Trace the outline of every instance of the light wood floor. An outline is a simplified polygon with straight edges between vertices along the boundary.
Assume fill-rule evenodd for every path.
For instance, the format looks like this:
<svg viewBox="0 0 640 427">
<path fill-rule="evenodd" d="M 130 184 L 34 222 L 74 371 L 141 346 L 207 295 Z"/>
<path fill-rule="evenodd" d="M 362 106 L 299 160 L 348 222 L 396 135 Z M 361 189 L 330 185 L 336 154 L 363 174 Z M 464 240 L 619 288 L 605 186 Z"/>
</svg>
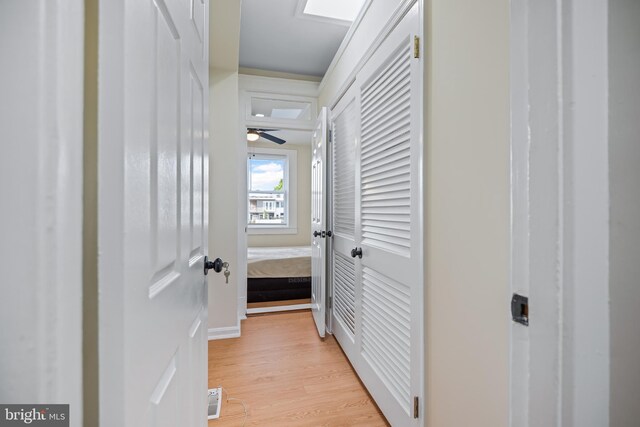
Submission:
<svg viewBox="0 0 640 427">
<path fill-rule="evenodd" d="M 243 400 L 248 410 L 246 426 L 261 427 L 275 426 L 280 427 L 358 426 L 367 427 L 389 426 L 359 380 L 333 337 L 329 335 L 323 343 L 318 337 L 310 311 L 293 312 L 254 316 L 242 322 L 242 338 L 213 341 L 209 341 L 209 388 L 222 386 L 230 397 Z M 239 427 L 243 425 L 244 413 L 242 405 L 237 402 L 226 402 L 227 395 L 225 392 L 220 419 L 209 421 L 209 427 Z"/>
</svg>

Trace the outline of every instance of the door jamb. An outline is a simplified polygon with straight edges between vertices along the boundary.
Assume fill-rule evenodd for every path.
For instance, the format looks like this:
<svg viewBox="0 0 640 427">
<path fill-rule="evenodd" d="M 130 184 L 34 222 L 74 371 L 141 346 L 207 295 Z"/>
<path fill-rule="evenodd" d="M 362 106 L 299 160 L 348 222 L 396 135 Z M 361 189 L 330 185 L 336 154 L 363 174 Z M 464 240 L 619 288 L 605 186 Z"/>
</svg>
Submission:
<svg viewBox="0 0 640 427">
<path fill-rule="evenodd" d="M 512 0 L 511 5 L 511 118 L 512 122 L 511 167 L 511 291 L 529 294 L 530 327 L 512 324 L 510 360 L 510 425 L 526 427 L 533 424 L 596 426 L 608 424 L 609 380 L 608 260 L 608 127 L 607 0 L 589 0 L 581 2 L 558 0 L 550 5 L 528 0 Z"/>
</svg>

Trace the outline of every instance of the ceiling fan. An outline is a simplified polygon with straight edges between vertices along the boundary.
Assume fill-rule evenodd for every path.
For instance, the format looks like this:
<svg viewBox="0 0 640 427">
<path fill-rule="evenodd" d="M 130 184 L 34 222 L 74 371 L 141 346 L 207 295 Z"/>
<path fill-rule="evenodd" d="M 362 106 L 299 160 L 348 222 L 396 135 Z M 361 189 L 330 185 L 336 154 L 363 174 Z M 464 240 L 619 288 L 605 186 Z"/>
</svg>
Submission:
<svg viewBox="0 0 640 427">
<path fill-rule="evenodd" d="M 266 132 L 279 131 L 279 129 L 267 129 L 251 128 L 247 128 L 247 141 L 257 141 L 261 137 L 273 142 L 281 145 L 287 142 L 286 140 L 276 137 Z"/>
</svg>

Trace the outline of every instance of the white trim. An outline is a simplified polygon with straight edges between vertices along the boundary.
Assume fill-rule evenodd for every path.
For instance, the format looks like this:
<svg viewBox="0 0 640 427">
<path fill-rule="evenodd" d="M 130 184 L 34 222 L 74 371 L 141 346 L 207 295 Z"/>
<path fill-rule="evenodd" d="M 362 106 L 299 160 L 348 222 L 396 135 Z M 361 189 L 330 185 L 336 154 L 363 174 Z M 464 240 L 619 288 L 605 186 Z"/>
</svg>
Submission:
<svg viewBox="0 0 640 427">
<path fill-rule="evenodd" d="M 248 225 L 247 231 L 249 235 L 289 235 L 298 234 L 298 229 L 289 227 L 270 226 L 266 225 Z"/>
<path fill-rule="evenodd" d="M 237 338 L 241 336 L 240 326 L 227 327 L 213 328 L 208 329 L 208 341 L 215 340 L 234 338 Z"/>
<path fill-rule="evenodd" d="M 419 21 L 418 36 L 420 41 L 419 46 L 419 69 L 418 76 L 419 82 L 418 87 L 420 95 L 418 120 L 419 144 L 418 157 L 419 155 L 418 178 L 418 192 L 421 196 L 421 204 L 418 210 L 418 222 L 423 228 L 419 231 L 424 234 L 420 236 L 418 249 L 422 259 L 426 259 L 426 239 L 424 233 L 427 225 L 427 205 L 428 198 L 426 182 L 427 176 L 426 170 L 428 151 L 426 147 L 426 125 L 427 99 L 425 92 L 427 85 L 424 79 L 426 74 L 426 62 L 425 47 L 427 43 L 425 27 L 425 19 L 426 13 L 424 0 L 417 0 L 419 13 Z M 424 426 L 428 423 L 426 414 L 427 404 L 426 375 L 426 347 L 427 341 L 426 334 L 428 329 L 426 323 L 426 310 L 428 302 L 426 265 L 422 263 L 420 267 L 420 279 L 423 285 L 419 288 L 417 297 L 418 301 L 422 301 L 418 322 L 420 326 L 420 332 L 417 337 L 419 352 L 419 368 L 417 373 L 420 377 L 418 391 L 418 412 L 420 421 Z"/>
<path fill-rule="evenodd" d="M 239 103 L 238 120 L 241 144 L 238 144 L 240 156 L 238 160 L 238 173 L 244 190 L 239 192 L 238 216 L 240 228 L 239 234 L 238 281 L 238 316 L 240 320 L 246 318 L 247 282 L 246 278 L 247 264 L 247 237 L 249 230 L 247 223 L 247 215 L 248 207 L 246 190 L 247 186 L 247 158 L 249 151 L 254 149 L 248 147 L 245 139 L 246 135 L 246 127 L 251 124 L 246 121 L 246 106 L 249 93 L 268 93 L 282 95 L 292 95 L 298 97 L 306 97 L 312 100 L 312 118 L 317 115 L 317 99 L 319 83 L 317 82 L 274 77 L 240 74 L 238 82 L 239 96 Z M 281 228 L 276 231 L 277 234 L 286 235 L 297 234 L 297 222 L 295 225 L 290 222 L 288 228 Z M 261 123 L 261 127 L 272 126 L 283 129 L 293 129 L 290 123 L 280 127 L 274 122 Z M 274 230 L 264 230 L 254 228 L 250 234 L 271 234 Z M 293 185 L 297 185 L 297 158 L 294 164 L 296 168 L 295 175 L 292 181 Z M 297 221 L 297 189 L 295 189 L 296 199 L 295 204 L 289 204 L 296 210 L 295 217 Z M 313 122 L 308 125 L 298 126 L 303 130 L 312 130 Z M 290 182 L 290 194 L 294 192 Z M 289 217 L 294 218 L 290 210 Z"/>
<path fill-rule="evenodd" d="M 297 204 L 298 200 L 297 193 L 298 189 L 297 184 L 297 151 L 283 148 L 278 149 L 251 147 L 247 147 L 247 159 L 250 154 L 263 155 L 269 155 L 286 156 L 287 160 L 287 169 L 284 173 L 284 183 L 286 190 L 286 216 L 287 224 L 282 226 L 274 225 L 260 225 L 248 224 L 248 202 L 244 213 L 243 220 L 246 225 L 248 234 L 253 235 L 276 234 L 297 234 Z M 248 201 L 248 182 L 245 191 L 245 197 Z M 247 168 L 246 175 L 248 176 L 249 172 Z"/>
<path fill-rule="evenodd" d="M 247 248 L 248 244 L 247 225 L 248 197 L 246 190 L 248 188 L 247 177 L 247 164 L 248 148 L 246 140 L 246 127 L 244 123 L 244 111 L 241 104 L 242 99 L 238 98 L 238 140 L 242 142 L 237 144 L 238 149 L 237 168 L 238 189 L 243 189 L 238 194 L 238 199 L 237 224 L 238 228 L 237 267 L 236 279 L 237 289 L 237 307 L 238 325 L 241 325 L 241 320 L 246 319 L 247 279 Z"/>
<path fill-rule="evenodd" d="M 287 94 L 280 92 L 268 92 L 249 90 L 243 90 L 241 93 L 241 100 L 244 107 L 244 119 L 247 127 L 274 128 L 286 128 L 308 130 L 313 130 L 314 115 L 317 114 L 317 98 L 313 96 L 307 96 Z M 267 117 L 260 117 L 252 116 L 252 99 L 260 99 L 270 101 L 275 101 L 296 102 L 304 104 L 308 104 L 309 115 L 309 119 L 294 119 Z"/>
<path fill-rule="evenodd" d="M 267 93 L 274 93 L 280 95 L 290 95 L 317 98 L 320 82 L 276 77 L 249 75 L 251 74 L 239 74 L 239 90 L 243 91 Z"/>
<path fill-rule="evenodd" d="M 326 77 L 332 74 L 335 68 L 340 61 L 351 41 L 361 24 L 372 3 L 373 0 L 366 0 L 360 12 L 352 24 L 340 45 L 329 66 L 324 76 L 320 82 L 318 90 L 320 94 L 326 84 Z"/>
<path fill-rule="evenodd" d="M 247 315 L 254 314 L 269 313 L 274 312 L 291 311 L 300 310 L 311 309 L 311 303 L 301 304 L 281 306 L 268 307 L 256 308 L 251 308 L 247 309 Z"/>
<path fill-rule="evenodd" d="M 371 44 L 365 53 L 341 86 L 332 100 L 328 103 L 329 109 L 333 109 L 349 87 L 354 81 L 356 76 L 378 48 L 400 22 L 418 0 L 403 0 L 394 13 L 381 30 L 374 41 Z M 319 85 L 318 93 L 322 93 L 337 64 L 344 53 L 354 34 L 348 35 L 344 40 L 337 53 Z M 368 10 L 369 4 L 366 4 L 367 8 Z M 367 11 L 363 7 L 363 12 Z M 360 21 L 357 22 L 359 27 Z"/>
<path fill-rule="evenodd" d="M 530 0 L 517 0 L 511 6 L 511 208 L 511 291 L 530 296 L 530 327 L 512 324 L 510 338 L 510 426 L 561 425 L 600 426 L 608 423 L 609 398 L 608 206 L 608 186 L 607 131 L 608 124 L 607 17 L 606 0 L 588 0 L 581 2 L 557 2 L 553 6 Z"/>
</svg>

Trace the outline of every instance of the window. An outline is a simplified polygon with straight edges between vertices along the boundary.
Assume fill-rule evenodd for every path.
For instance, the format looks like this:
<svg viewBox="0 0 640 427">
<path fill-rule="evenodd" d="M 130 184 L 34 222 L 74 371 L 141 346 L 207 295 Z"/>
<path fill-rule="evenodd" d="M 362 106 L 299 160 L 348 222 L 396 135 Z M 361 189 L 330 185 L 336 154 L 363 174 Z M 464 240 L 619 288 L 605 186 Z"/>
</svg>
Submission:
<svg viewBox="0 0 640 427">
<path fill-rule="evenodd" d="M 248 230 L 250 234 L 259 234 L 296 233 L 295 184 L 295 166 L 296 152 L 292 150 L 250 148 L 247 165 L 248 203 L 248 210 L 247 214 Z"/>
<path fill-rule="evenodd" d="M 351 22 L 355 20 L 363 5 L 364 0 L 306 0 L 303 11 L 304 14 Z"/>
<path fill-rule="evenodd" d="M 274 99 L 270 98 L 251 97 L 251 118 L 268 118 L 278 120 L 277 119 L 311 121 L 311 103 L 306 101 Z"/>
</svg>

